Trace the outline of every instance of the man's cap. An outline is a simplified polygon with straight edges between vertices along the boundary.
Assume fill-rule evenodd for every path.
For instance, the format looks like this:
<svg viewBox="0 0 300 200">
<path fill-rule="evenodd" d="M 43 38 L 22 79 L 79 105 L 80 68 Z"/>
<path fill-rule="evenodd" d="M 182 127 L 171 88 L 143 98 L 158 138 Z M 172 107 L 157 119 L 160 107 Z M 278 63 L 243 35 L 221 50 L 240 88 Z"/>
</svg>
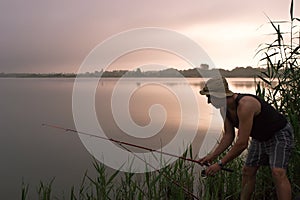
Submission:
<svg viewBox="0 0 300 200">
<path fill-rule="evenodd" d="M 225 77 L 214 77 L 216 78 L 212 78 L 207 81 L 204 87 L 200 92 L 201 95 L 209 95 L 214 96 L 218 98 L 222 98 L 226 97 L 231 96 L 234 94 L 229 88 L 227 80 L 226 81 Z"/>
</svg>

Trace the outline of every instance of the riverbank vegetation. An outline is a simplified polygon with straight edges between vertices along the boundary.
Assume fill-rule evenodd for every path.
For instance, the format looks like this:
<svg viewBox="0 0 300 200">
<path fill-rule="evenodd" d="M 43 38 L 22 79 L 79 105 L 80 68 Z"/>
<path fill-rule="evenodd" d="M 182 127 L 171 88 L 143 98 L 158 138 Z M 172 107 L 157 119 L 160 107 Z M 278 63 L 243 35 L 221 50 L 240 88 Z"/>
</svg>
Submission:
<svg viewBox="0 0 300 200">
<path fill-rule="evenodd" d="M 154 77 L 152 78 L 181 77 L 193 78 L 210 77 L 219 73 L 223 76 L 228 77 L 237 77 L 252 78 L 257 76 L 266 69 L 262 68 L 254 68 L 249 66 L 247 67 L 237 67 L 231 70 L 219 69 L 197 68 L 190 69 L 180 70 L 173 68 L 169 68 L 161 70 L 153 71 L 142 71 L 141 69 L 133 70 L 124 70 L 100 71 L 88 72 L 79 74 L 73 73 L 0 73 L 0 78 L 74 78 L 78 77 L 91 78 L 99 77 L 108 78 L 118 78 L 122 77 L 124 78 L 128 77 L 145 78 L 150 77 L 148 78 Z"/>
<path fill-rule="evenodd" d="M 300 68 L 299 64 L 300 60 L 300 19 L 294 16 L 294 1 L 292 0 L 290 7 L 290 21 L 273 21 L 269 18 L 269 23 L 273 28 L 274 32 L 272 41 L 261 45 L 258 50 L 257 55 L 261 56 L 261 65 L 265 67 L 266 71 L 260 76 L 260 79 L 257 83 L 257 94 L 273 105 L 278 110 L 287 116 L 294 129 L 294 137 L 295 145 L 288 170 L 288 176 L 290 180 L 294 194 L 300 193 L 300 175 L 299 171 L 300 167 L 300 92 Z M 283 29 L 282 27 L 287 27 Z"/>
</svg>

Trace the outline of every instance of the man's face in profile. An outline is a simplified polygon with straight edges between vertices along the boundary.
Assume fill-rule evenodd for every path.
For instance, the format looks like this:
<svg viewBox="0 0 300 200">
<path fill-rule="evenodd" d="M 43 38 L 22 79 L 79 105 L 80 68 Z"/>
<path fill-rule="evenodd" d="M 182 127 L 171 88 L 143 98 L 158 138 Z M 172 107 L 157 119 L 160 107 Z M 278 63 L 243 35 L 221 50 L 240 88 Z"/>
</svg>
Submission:
<svg viewBox="0 0 300 200">
<path fill-rule="evenodd" d="M 225 107 L 226 103 L 226 99 L 225 97 L 223 98 L 216 97 L 211 95 L 206 95 L 208 99 L 207 98 L 207 103 L 209 104 L 211 103 L 214 107 L 220 109 L 218 108 Z"/>
</svg>

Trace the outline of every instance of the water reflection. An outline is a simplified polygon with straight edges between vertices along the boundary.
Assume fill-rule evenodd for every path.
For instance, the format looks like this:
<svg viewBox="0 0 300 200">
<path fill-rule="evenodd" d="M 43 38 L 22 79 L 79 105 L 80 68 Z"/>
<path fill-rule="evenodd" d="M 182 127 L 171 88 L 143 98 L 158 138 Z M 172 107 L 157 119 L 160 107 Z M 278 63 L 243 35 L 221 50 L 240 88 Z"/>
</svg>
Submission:
<svg viewBox="0 0 300 200">
<path fill-rule="evenodd" d="M 22 177 L 24 177 L 25 182 L 34 188 L 40 181 L 47 181 L 55 177 L 55 187 L 53 193 L 57 194 L 73 185 L 80 185 L 84 173 L 87 169 L 90 175 L 93 171 L 91 156 L 86 150 L 79 138 L 78 135 L 45 128 L 40 125 L 44 123 L 52 123 L 75 129 L 72 114 L 72 92 L 74 79 L 0 79 L 1 105 L 0 121 L 1 131 L 1 137 L 0 144 L 1 148 L 0 155 L 3 164 L 0 173 L 1 180 L 0 187 L 6 189 L 1 191 L 1 199 L 18 199 Z M 154 85 L 142 86 L 146 83 L 157 81 L 170 87 L 180 89 L 186 84 L 190 85 L 197 99 L 200 112 L 197 135 L 194 140 L 195 150 L 202 144 L 203 135 L 211 123 L 212 129 L 221 122 L 212 125 L 210 120 L 214 114 L 211 108 L 206 102 L 206 98 L 198 94 L 204 83 L 202 79 L 195 78 L 187 79 L 188 83 L 180 82 L 176 79 L 169 78 L 163 79 L 128 79 L 122 82 L 126 85 L 132 85 L 137 88 L 129 102 L 129 108 L 133 121 L 140 126 L 145 126 L 150 123 L 149 109 L 153 104 L 160 103 L 165 109 L 167 114 L 165 125 L 159 133 L 147 139 L 135 138 L 125 134 L 112 120 L 110 99 L 117 79 L 107 79 L 99 80 L 96 96 L 96 109 L 99 121 L 105 128 L 109 136 L 113 136 L 133 142 L 139 143 L 158 148 L 172 140 L 178 129 L 181 116 L 179 102 L 173 94 L 165 88 Z M 235 92 L 253 93 L 255 89 L 254 79 L 228 79 L 230 87 Z M 193 121 L 185 124 L 185 128 L 188 132 Z M 192 107 L 187 111 L 192 114 L 197 111 Z M 88 84 L 91 79 L 81 79 Z"/>
<path fill-rule="evenodd" d="M 212 117 L 212 107 L 208 105 L 204 96 L 199 95 L 199 91 L 204 85 L 206 79 L 194 78 L 186 79 L 186 81 L 176 78 L 144 78 L 128 78 L 124 79 L 102 79 L 99 84 L 96 95 L 96 108 L 98 120 L 108 138 L 118 138 L 124 141 L 139 144 L 154 149 L 159 149 L 169 143 L 175 136 L 181 124 L 184 130 L 189 130 L 192 125 L 188 123 L 182 124 L 182 112 L 180 105 L 184 101 L 188 102 L 191 99 L 187 98 L 179 101 L 171 90 L 178 89 L 182 86 L 190 86 L 194 92 L 198 107 L 196 108 L 191 107 L 186 111 L 185 116 L 193 116 L 198 108 L 199 112 L 199 117 L 197 134 L 193 149 L 197 152 L 201 146 L 202 140 L 209 127 L 215 126 Z M 139 126 L 144 127 L 152 123 L 159 125 L 160 121 L 164 121 L 163 127 L 155 134 L 150 137 L 142 136 L 147 133 L 140 132 L 141 138 L 132 136 L 124 131 L 117 124 L 112 113 L 112 96 L 117 84 L 121 84 L 125 92 L 127 87 L 134 87 L 136 88 L 131 95 L 128 108 L 132 122 Z M 255 93 L 253 79 L 242 78 L 244 79 L 228 79 L 229 85 L 234 92 L 245 93 Z M 150 110 L 153 105 L 159 105 L 164 109 L 166 116 L 162 116 L 161 112 L 153 113 L 150 118 Z M 137 149 L 130 149 L 136 152 L 143 152 L 143 150 Z M 127 106 L 125 98 L 123 106 Z"/>
<path fill-rule="evenodd" d="M 239 93 L 248 93 L 255 94 L 255 80 L 252 78 L 229 78 L 228 81 L 229 85 L 232 90 L 233 91 Z"/>
</svg>

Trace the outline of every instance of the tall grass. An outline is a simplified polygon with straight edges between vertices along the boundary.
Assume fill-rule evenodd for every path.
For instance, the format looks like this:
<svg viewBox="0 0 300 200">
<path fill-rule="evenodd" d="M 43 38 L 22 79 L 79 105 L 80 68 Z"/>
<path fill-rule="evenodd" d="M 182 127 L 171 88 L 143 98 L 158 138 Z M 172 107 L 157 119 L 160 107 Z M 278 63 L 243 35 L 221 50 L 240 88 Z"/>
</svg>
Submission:
<svg viewBox="0 0 300 200">
<path fill-rule="evenodd" d="M 30 189 L 28 184 L 22 184 L 22 200 L 31 199 L 47 200 L 54 199 L 88 200 L 115 199 L 125 200 L 130 199 L 199 199 L 193 190 L 194 188 L 195 175 L 194 168 L 195 165 L 189 162 L 180 159 L 173 164 L 165 167 L 160 170 L 142 174 L 134 173 L 126 173 L 116 170 L 113 174 L 108 175 L 106 166 L 105 165 L 94 160 L 93 165 L 97 173 L 92 177 L 85 173 L 81 184 L 77 190 L 75 186 L 71 187 L 70 197 L 64 197 L 54 196 L 51 191 L 52 186 L 54 179 L 51 180 L 50 183 L 45 184 L 41 182 L 38 187 L 36 196 L 32 197 L 28 195 Z M 184 156 L 187 156 L 186 152 Z"/>
<path fill-rule="evenodd" d="M 278 110 L 287 116 L 294 129 L 295 146 L 288 170 L 288 175 L 292 185 L 293 194 L 300 193 L 300 175 L 299 171 L 300 167 L 300 68 L 299 64 L 300 60 L 300 19 L 294 16 L 294 1 L 292 0 L 290 6 L 290 21 L 273 21 L 269 18 L 269 22 L 275 32 L 271 35 L 275 38 L 270 43 L 266 43 L 261 45 L 258 50 L 257 55 L 261 56 L 260 62 L 267 70 L 260 76 L 260 80 L 257 84 L 257 94 L 273 105 Z M 282 30 L 282 26 L 287 27 L 286 30 Z"/>
<path fill-rule="evenodd" d="M 48 183 L 40 183 L 37 189 L 36 196 L 28 196 L 30 188 L 28 184 L 22 184 L 22 200 L 34 199 L 45 200 L 59 199 L 82 200 L 130 200 L 134 199 L 147 200 L 151 199 L 156 200 L 167 199 L 171 200 L 176 199 L 180 200 L 197 199 L 209 200 L 214 199 L 239 199 L 241 187 L 241 176 L 240 169 L 242 168 L 244 157 L 239 157 L 225 166 L 229 168 L 234 169 L 233 173 L 222 171 L 213 177 L 201 177 L 201 171 L 202 167 L 194 163 L 180 159 L 174 163 L 159 170 L 141 174 L 133 173 L 125 173 L 117 170 L 113 173 L 109 174 L 105 165 L 94 160 L 93 165 L 97 175 L 91 176 L 86 172 L 83 177 L 81 184 L 77 187 L 72 186 L 70 190 L 69 196 L 57 196 L 51 192 L 54 182 L 54 178 Z M 258 187 L 256 191 L 255 199 L 273 199 L 272 196 L 275 197 L 272 186 L 266 183 L 266 179 L 270 178 L 270 174 L 260 173 L 262 181 L 258 181 Z M 188 156 L 185 152 L 184 157 Z M 192 158 L 191 152 L 189 157 Z M 220 156 L 224 156 L 225 152 Z"/>
</svg>

